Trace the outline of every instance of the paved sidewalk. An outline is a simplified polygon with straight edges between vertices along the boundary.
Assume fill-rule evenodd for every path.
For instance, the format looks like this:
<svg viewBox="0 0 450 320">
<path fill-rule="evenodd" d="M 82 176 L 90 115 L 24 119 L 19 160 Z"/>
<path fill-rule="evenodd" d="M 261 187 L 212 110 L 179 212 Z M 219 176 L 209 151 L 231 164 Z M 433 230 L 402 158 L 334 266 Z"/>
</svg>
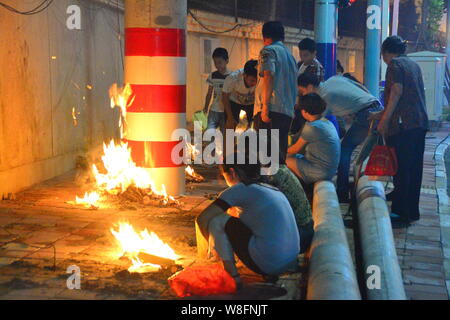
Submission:
<svg viewBox="0 0 450 320">
<path fill-rule="evenodd" d="M 188 195 L 179 199 L 183 203 L 179 206 L 169 207 L 139 204 L 135 202 L 119 201 L 113 197 L 98 210 L 90 210 L 68 204 L 67 201 L 73 201 L 76 195 L 80 196 L 90 189 L 85 186 L 77 186 L 74 182 L 74 172 L 41 184 L 18 194 L 16 200 L 0 201 L 0 300 L 35 299 L 39 300 L 52 299 L 109 300 L 124 299 L 177 299 L 170 289 L 167 280 L 177 270 L 167 269 L 156 273 L 140 274 L 131 274 L 126 271 L 130 264 L 129 260 L 119 257 L 120 250 L 110 230 L 118 222 L 127 221 L 139 231 L 145 228 L 156 233 L 162 240 L 170 245 L 183 259 L 178 261 L 183 267 L 206 263 L 197 259 L 197 253 L 194 220 L 203 209 L 210 204 L 212 198 L 226 187 L 224 180 L 218 180 L 217 169 L 206 171 L 207 182 L 199 184 L 188 184 Z M 275 286 L 261 284 L 263 279 L 241 265 L 239 270 L 246 284 L 245 289 L 237 294 L 224 297 L 209 297 L 209 299 L 264 300 L 276 298 L 281 299 L 300 299 L 299 283 L 301 282 L 301 273 L 284 275 Z M 81 290 L 68 290 L 66 283 L 68 277 L 67 268 L 73 265 L 79 266 L 81 273 Z"/>
<path fill-rule="evenodd" d="M 183 205 L 179 207 L 167 207 L 147 206 L 135 203 L 111 202 L 103 209 L 95 211 L 75 207 L 66 203 L 88 190 L 85 186 L 76 186 L 73 181 L 73 174 L 68 174 L 25 191 L 17 195 L 17 199 L 12 201 L 0 201 L 0 299 L 175 299 L 167 284 L 167 278 L 174 272 L 167 270 L 156 274 L 140 275 L 131 275 L 124 272 L 129 267 L 129 260 L 117 258 L 117 246 L 109 230 L 116 223 L 125 219 L 138 228 L 153 230 L 178 253 L 184 256 L 183 265 L 192 265 L 196 260 L 194 219 L 210 202 L 213 196 L 225 188 L 224 180 L 218 180 L 217 171 L 210 170 L 207 183 L 188 185 L 189 196 L 182 199 Z M 446 179 L 443 170 L 444 141 L 450 132 L 450 124 L 446 123 L 439 132 L 432 132 L 427 135 L 423 186 L 420 203 L 422 218 L 407 229 L 393 231 L 404 280 L 407 297 L 411 299 L 448 299 L 450 284 L 450 211 L 445 191 Z M 285 277 L 283 284 L 287 292 L 256 284 L 262 279 L 243 269 L 247 283 L 252 284 L 242 295 L 226 298 L 243 299 L 265 299 L 292 293 L 300 281 L 298 274 Z M 78 265 L 83 272 L 82 291 L 67 290 L 67 266 Z M 296 294 L 288 297 L 295 299 L 301 298 Z"/>
<path fill-rule="evenodd" d="M 441 167 L 436 164 L 435 154 L 439 146 L 447 137 L 450 133 L 450 124 L 445 122 L 438 132 L 431 132 L 427 134 L 424 164 L 424 172 L 420 202 L 421 214 L 421 219 L 406 229 L 400 229 L 394 230 L 395 241 L 399 260 L 402 271 L 407 298 L 415 300 L 434 299 L 449 299 L 450 293 L 450 244 L 444 241 L 450 236 L 450 223 L 448 207 L 448 203 L 442 203 L 438 197 L 439 191 L 442 187 L 442 179 L 435 178 L 443 175 Z"/>
</svg>

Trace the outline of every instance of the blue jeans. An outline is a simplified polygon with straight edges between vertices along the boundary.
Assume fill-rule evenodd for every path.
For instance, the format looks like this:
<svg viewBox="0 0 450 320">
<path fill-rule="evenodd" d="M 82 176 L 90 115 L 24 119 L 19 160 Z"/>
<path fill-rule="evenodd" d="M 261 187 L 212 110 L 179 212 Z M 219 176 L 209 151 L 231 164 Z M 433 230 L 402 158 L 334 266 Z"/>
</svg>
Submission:
<svg viewBox="0 0 450 320">
<path fill-rule="evenodd" d="M 368 119 L 370 112 L 380 111 L 384 108 L 376 101 L 372 106 L 355 114 L 355 118 L 351 126 L 344 137 L 341 143 L 341 154 L 337 178 L 337 193 L 339 197 L 347 198 L 350 190 L 349 177 L 349 173 L 352 154 L 355 148 L 365 140 L 368 134 L 370 123 Z"/>
<path fill-rule="evenodd" d="M 211 110 L 210 109 L 208 116 L 208 120 L 207 129 L 214 129 L 218 128 L 222 131 L 223 131 L 225 123 L 225 113 L 223 112 L 219 112 Z"/>
</svg>

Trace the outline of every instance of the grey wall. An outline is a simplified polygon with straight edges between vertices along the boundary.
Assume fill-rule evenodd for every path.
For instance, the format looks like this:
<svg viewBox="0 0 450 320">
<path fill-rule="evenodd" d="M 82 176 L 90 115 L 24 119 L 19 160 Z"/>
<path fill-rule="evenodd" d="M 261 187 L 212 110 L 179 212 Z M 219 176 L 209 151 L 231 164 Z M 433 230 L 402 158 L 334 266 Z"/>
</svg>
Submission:
<svg viewBox="0 0 450 320">
<path fill-rule="evenodd" d="M 76 156 L 99 146 L 102 142 L 118 135 L 117 125 L 118 113 L 109 107 L 108 87 L 115 82 L 122 83 L 123 73 L 121 50 L 123 46 L 123 35 L 119 35 L 119 20 L 123 31 L 123 16 L 121 12 L 89 0 L 57 0 L 44 12 L 31 16 L 16 15 L 0 7 L 0 198 L 2 193 L 15 192 L 36 183 L 53 177 L 74 168 Z M 66 26 L 67 7 L 73 4 L 79 5 L 82 10 L 82 30 L 68 30 Z M 4 2 L 23 10 L 31 7 L 36 3 L 9 0 Z M 77 109 L 78 125 L 73 125 L 72 108 Z M 87 85 L 92 86 L 92 90 L 87 89 Z"/>
</svg>

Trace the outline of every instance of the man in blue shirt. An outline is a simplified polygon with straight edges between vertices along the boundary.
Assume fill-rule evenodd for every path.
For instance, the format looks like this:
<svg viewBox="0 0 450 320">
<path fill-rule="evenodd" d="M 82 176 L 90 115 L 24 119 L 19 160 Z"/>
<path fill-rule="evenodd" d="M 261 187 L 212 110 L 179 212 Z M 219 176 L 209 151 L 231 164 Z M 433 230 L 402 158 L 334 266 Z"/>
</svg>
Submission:
<svg viewBox="0 0 450 320">
<path fill-rule="evenodd" d="M 284 28 L 280 21 L 271 21 L 264 24 L 262 32 L 265 46 L 260 53 L 259 62 L 259 70 L 261 79 L 257 89 L 260 93 L 260 101 L 255 104 L 255 126 L 257 130 L 262 129 L 279 129 L 279 142 L 278 144 L 280 165 L 285 164 L 288 145 L 288 135 L 294 114 L 294 110 L 297 94 L 296 80 L 297 74 L 297 69 L 296 62 L 290 51 L 285 46 L 282 41 L 284 41 Z M 268 147 L 270 151 L 270 136 L 269 134 Z"/>
</svg>

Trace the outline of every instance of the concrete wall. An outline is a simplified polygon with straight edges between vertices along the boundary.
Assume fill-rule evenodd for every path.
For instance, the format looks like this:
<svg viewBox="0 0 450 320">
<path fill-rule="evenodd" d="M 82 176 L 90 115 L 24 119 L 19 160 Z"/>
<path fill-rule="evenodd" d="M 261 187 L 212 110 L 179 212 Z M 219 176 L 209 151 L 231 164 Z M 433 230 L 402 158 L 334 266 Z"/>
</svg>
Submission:
<svg viewBox="0 0 450 320">
<path fill-rule="evenodd" d="M 0 198 L 3 193 L 14 192 L 68 171 L 74 168 L 76 156 L 100 145 L 105 140 L 117 136 L 118 113 L 109 108 L 108 87 L 115 82 L 121 83 L 123 75 L 121 57 L 121 50 L 118 21 L 123 25 L 123 15 L 111 8 L 89 0 L 57 0 L 43 13 L 30 16 L 17 15 L 0 8 L 0 176 Z M 66 12 L 68 5 L 78 4 L 82 10 L 82 30 L 68 30 L 66 23 L 68 16 Z M 32 3 L 10 0 L 5 2 L 22 10 L 29 9 Z M 73 107 L 77 113 L 78 123 L 75 127 L 72 115 Z M 87 85 L 92 86 L 92 90 L 87 89 Z"/>
</svg>

